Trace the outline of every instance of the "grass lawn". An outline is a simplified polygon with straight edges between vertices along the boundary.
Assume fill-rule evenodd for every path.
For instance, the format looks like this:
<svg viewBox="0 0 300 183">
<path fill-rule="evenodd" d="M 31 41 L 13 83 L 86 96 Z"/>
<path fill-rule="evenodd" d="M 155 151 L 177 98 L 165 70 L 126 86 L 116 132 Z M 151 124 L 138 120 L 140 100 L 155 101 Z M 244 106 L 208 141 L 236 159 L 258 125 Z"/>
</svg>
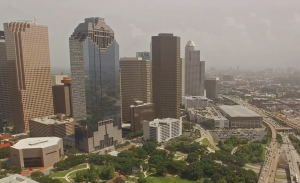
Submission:
<svg viewBox="0 0 300 183">
<path fill-rule="evenodd" d="M 88 167 L 87 166 L 86 164 L 81 164 L 83 165 L 79 165 L 68 170 L 64 171 L 62 171 L 50 174 L 50 177 L 63 177 L 68 173 L 72 171 L 84 168 Z"/>
<path fill-rule="evenodd" d="M 214 150 L 216 149 L 212 146 L 207 138 L 205 138 L 201 140 L 202 144 Z"/>
<path fill-rule="evenodd" d="M 264 145 L 261 146 L 263 146 L 262 159 L 263 160 L 265 160 L 265 152 L 266 154 L 265 150 L 266 150 Z"/>
<path fill-rule="evenodd" d="M 183 179 L 181 179 L 177 177 L 148 177 L 146 178 L 147 182 L 148 183 L 201 183 L 205 180 L 203 179 L 202 179 L 198 181 L 190 181 Z"/>
<path fill-rule="evenodd" d="M 287 179 L 287 176 L 285 175 L 276 175 L 276 178 L 281 179 Z"/>
<path fill-rule="evenodd" d="M 65 179 L 61 178 L 59 179 L 57 180 L 59 180 L 63 183 L 68 183 Z"/>
<path fill-rule="evenodd" d="M 182 158 L 181 160 L 183 160 L 186 159 L 186 156 L 183 155 L 178 155 L 177 153 L 176 155 L 174 156 L 174 160 L 179 160 L 180 158 Z M 182 158 L 183 157 L 183 158 Z"/>
</svg>

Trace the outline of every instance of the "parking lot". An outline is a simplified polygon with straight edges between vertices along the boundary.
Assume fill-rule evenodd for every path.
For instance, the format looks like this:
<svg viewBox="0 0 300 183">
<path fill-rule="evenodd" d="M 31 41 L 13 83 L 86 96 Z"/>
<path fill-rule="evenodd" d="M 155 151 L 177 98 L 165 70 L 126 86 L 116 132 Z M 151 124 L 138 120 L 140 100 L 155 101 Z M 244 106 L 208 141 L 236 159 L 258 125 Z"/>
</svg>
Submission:
<svg viewBox="0 0 300 183">
<path fill-rule="evenodd" d="M 267 133 L 264 129 L 231 129 L 227 130 L 216 130 L 210 131 L 211 135 L 213 136 L 216 141 L 225 140 L 231 137 L 232 136 L 236 136 L 239 138 L 244 138 L 249 139 L 250 142 L 252 142 L 257 140 L 261 141 L 263 138 Z"/>
</svg>

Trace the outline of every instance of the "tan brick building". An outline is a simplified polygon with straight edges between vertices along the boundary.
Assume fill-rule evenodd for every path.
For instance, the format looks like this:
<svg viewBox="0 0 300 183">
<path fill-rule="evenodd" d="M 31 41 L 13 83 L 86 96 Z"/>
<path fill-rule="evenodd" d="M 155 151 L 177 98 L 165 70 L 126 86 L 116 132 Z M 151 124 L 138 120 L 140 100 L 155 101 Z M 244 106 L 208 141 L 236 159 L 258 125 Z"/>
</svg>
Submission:
<svg viewBox="0 0 300 183">
<path fill-rule="evenodd" d="M 15 131 L 16 133 L 27 132 L 29 129 L 28 124 L 30 119 L 41 116 L 44 116 L 53 114 L 53 107 L 50 70 L 50 55 L 49 50 L 48 29 L 46 26 L 25 22 L 12 22 L 8 23 L 4 23 L 4 29 L 6 45 L 6 51 L 10 84 L 11 99 L 13 112 Z"/>
<path fill-rule="evenodd" d="M 152 36 L 152 89 L 152 93 L 155 112 L 155 118 L 174 118 L 179 119 L 180 115 L 181 88 L 181 71 L 180 46 L 180 37 L 174 36 L 168 33 L 162 33 L 157 36 Z"/>
<path fill-rule="evenodd" d="M 142 57 L 125 58 L 120 58 L 120 72 L 121 80 L 120 78 L 121 86 L 121 93 L 122 121 L 125 122 L 130 121 L 130 106 L 135 104 L 135 101 L 138 100 L 146 102 L 150 102 L 150 61 L 142 60 Z"/>
<path fill-rule="evenodd" d="M 31 119 L 29 123 L 30 135 L 32 137 L 52 137 L 50 136 L 58 137 L 62 138 L 63 137 L 74 134 L 74 119 L 62 114 L 58 114 L 56 115 L 55 115 L 43 117 Z"/>
<path fill-rule="evenodd" d="M 53 99 L 54 113 L 54 114 L 58 114 L 60 113 L 65 114 L 68 116 L 72 117 L 73 113 L 72 106 L 71 101 L 72 103 L 71 92 L 71 79 L 68 77 L 64 77 L 61 81 L 61 83 L 64 85 L 56 85 L 52 86 Z"/>
</svg>

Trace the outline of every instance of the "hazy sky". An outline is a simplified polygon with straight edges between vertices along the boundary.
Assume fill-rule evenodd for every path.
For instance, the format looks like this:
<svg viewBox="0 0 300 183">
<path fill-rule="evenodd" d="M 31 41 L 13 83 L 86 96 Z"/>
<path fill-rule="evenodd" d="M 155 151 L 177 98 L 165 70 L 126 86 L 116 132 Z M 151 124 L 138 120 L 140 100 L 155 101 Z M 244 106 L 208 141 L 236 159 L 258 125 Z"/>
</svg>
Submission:
<svg viewBox="0 0 300 183">
<path fill-rule="evenodd" d="M 3 29 L 3 23 L 18 20 L 32 20 L 35 15 L 38 24 L 47 25 L 49 29 L 51 60 L 52 67 L 69 68 L 69 53 L 68 39 L 75 27 L 87 17 L 97 16 L 105 18 L 106 23 L 115 31 L 115 36 L 120 46 L 120 57 L 126 57 L 135 56 L 135 51 L 149 51 L 151 36 L 156 35 L 161 32 L 168 32 L 181 37 L 181 57 L 184 57 L 184 47 L 188 40 L 193 40 L 201 53 L 201 60 L 206 61 L 207 68 L 214 66 L 218 68 L 226 68 L 240 66 L 240 68 L 271 67 L 300 67 L 300 0 L 295 0 L 0 0 L 0 29 Z"/>
</svg>

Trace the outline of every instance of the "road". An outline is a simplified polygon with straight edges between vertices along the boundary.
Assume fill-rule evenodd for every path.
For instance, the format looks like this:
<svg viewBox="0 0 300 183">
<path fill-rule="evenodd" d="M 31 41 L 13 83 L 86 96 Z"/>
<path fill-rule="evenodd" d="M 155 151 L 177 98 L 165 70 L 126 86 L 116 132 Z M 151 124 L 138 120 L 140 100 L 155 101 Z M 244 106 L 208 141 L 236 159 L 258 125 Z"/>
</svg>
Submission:
<svg viewBox="0 0 300 183">
<path fill-rule="evenodd" d="M 280 155 L 279 150 L 280 145 L 277 141 L 276 135 L 277 137 L 276 129 L 275 129 L 278 125 L 275 121 L 271 119 L 266 115 L 264 111 L 249 104 L 240 99 L 232 98 L 234 97 L 224 96 L 223 94 L 223 97 L 233 101 L 238 104 L 246 107 L 256 112 L 262 116 L 263 118 L 263 122 L 267 125 L 268 125 L 271 130 L 272 135 L 271 142 L 269 146 L 266 151 L 266 154 L 264 163 L 262 167 L 261 172 L 259 176 L 259 183 L 271 183 L 275 182 L 276 173 L 277 169 L 278 161 Z"/>
<path fill-rule="evenodd" d="M 285 154 L 287 158 L 289 167 L 290 177 L 291 181 L 297 183 L 296 179 L 296 175 L 300 176 L 299 172 L 300 173 L 299 169 L 298 162 L 300 162 L 300 158 L 297 152 L 294 148 L 289 139 L 288 134 L 282 133 L 281 133 L 283 140 L 284 144 L 282 145 L 284 150 L 285 150 Z"/>
</svg>

